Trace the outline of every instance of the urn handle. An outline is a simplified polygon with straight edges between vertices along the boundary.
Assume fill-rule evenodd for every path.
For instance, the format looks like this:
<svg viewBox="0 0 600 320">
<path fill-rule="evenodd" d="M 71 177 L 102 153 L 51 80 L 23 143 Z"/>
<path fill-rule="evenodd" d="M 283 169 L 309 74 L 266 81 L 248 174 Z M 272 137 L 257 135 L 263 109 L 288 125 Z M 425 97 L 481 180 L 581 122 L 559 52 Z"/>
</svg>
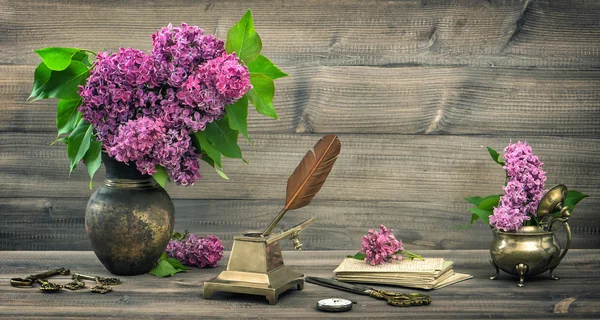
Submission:
<svg viewBox="0 0 600 320">
<path fill-rule="evenodd" d="M 561 210 L 561 216 L 557 218 L 553 218 L 548 225 L 548 231 L 551 231 L 554 223 L 558 222 L 563 224 L 565 231 L 567 235 L 567 242 L 566 246 L 562 249 L 562 253 L 555 263 L 554 263 L 549 267 L 552 269 L 556 268 L 560 263 L 565 256 L 571 246 L 572 238 L 571 230 L 567 221 L 569 220 L 570 214 L 568 207 L 562 207 Z"/>
<path fill-rule="evenodd" d="M 567 234 L 567 243 L 558 259 L 549 266 L 551 275 L 553 270 L 558 266 L 570 248 L 572 237 L 570 228 L 567 222 L 571 214 L 568 207 L 563 205 L 567 196 L 567 187 L 561 184 L 550 189 L 539 202 L 537 210 L 537 215 L 542 218 L 541 227 L 550 232 L 554 223 L 558 222 L 562 223 Z M 561 211 L 559 217 L 553 217 L 551 214 L 557 211 Z"/>
</svg>

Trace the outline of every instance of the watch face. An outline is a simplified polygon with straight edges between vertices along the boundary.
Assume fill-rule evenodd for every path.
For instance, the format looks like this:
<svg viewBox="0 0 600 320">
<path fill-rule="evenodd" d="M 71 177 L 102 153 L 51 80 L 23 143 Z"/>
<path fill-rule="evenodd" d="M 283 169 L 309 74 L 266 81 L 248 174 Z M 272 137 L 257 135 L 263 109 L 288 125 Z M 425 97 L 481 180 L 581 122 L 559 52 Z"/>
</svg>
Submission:
<svg viewBox="0 0 600 320">
<path fill-rule="evenodd" d="M 330 298 L 328 299 L 324 299 L 317 302 L 317 309 L 323 311 L 339 312 L 351 310 L 352 306 L 352 301 L 340 298 Z"/>
</svg>

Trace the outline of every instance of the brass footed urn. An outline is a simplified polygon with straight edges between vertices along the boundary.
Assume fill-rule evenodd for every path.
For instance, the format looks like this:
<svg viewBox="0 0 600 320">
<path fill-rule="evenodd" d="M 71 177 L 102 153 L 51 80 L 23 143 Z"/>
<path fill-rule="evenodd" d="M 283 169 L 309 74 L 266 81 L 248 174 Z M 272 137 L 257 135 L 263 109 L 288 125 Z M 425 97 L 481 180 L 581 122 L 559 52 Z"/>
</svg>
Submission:
<svg viewBox="0 0 600 320">
<path fill-rule="evenodd" d="M 524 287 L 524 277 L 540 274 L 549 270 L 550 277 L 555 280 L 560 279 L 552 274 L 566 254 L 571 244 L 571 231 L 567 222 L 570 216 L 569 208 L 563 205 L 567 195 L 567 187 L 559 184 L 547 192 L 540 202 L 537 209 L 538 217 L 542 219 L 539 226 L 523 226 L 515 232 L 504 232 L 493 229 L 494 238 L 491 244 L 490 252 L 491 256 L 490 262 L 496 270 L 496 274 L 489 278 L 493 280 L 498 278 L 500 270 L 510 274 L 519 276 L 518 287 Z M 563 224 L 567 235 L 567 245 L 562 251 L 556 240 L 552 227 L 557 222 Z M 551 214 L 559 212 L 558 216 Z"/>
</svg>

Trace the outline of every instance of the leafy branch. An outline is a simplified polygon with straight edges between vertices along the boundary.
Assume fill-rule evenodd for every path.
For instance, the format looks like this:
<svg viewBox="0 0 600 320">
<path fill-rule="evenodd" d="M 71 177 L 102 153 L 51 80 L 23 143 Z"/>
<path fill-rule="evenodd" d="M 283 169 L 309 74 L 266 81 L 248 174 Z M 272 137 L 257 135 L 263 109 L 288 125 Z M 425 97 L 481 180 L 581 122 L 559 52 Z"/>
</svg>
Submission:
<svg viewBox="0 0 600 320">
<path fill-rule="evenodd" d="M 62 142 L 67 145 L 67 152 L 70 163 L 70 174 L 82 160 L 85 164 L 90 178 L 89 188 L 92 189 L 92 180 L 101 163 L 102 142 L 97 140 L 92 126 L 83 119 L 78 109 L 82 102 L 82 98 L 78 95 L 78 87 L 85 84 L 93 66 L 89 54 L 96 54 L 91 50 L 75 48 L 49 47 L 35 50 L 42 60 L 34 72 L 34 85 L 28 101 L 36 101 L 41 99 L 58 98 L 56 122 L 57 138 L 51 143 Z"/>
<path fill-rule="evenodd" d="M 241 149 L 238 144 L 238 137 L 241 133 L 246 140 L 250 141 L 247 126 L 249 100 L 258 112 L 271 118 L 279 119 L 273 105 L 273 100 L 275 92 L 274 80 L 280 78 L 288 76 L 266 57 L 260 54 L 262 47 L 262 41 L 255 29 L 251 11 L 249 9 L 238 23 L 229 30 L 226 41 L 226 51 L 230 54 L 234 52 L 245 64 L 250 74 L 250 81 L 252 85 L 252 89 L 236 102 L 225 107 L 226 115 L 223 119 L 207 124 L 205 131 L 197 132 L 192 136 L 193 143 L 200 148 L 203 160 L 213 167 L 222 178 L 228 179 L 222 169 L 222 156 L 244 160 Z"/>
</svg>

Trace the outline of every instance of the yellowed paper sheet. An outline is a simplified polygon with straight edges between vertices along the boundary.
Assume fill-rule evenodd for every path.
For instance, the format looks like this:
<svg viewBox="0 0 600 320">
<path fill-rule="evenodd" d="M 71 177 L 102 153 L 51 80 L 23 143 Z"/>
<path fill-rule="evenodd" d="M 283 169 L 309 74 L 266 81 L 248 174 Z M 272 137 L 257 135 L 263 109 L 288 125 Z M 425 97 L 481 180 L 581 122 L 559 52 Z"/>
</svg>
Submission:
<svg viewBox="0 0 600 320">
<path fill-rule="evenodd" d="M 387 273 L 410 272 L 433 272 L 436 270 L 440 270 L 443 268 L 444 258 L 425 258 L 425 260 L 409 260 L 395 261 L 375 266 L 369 264 L 363 260 L 359 260 L 351 258 L 346 258 L 334 271 L 334 273 L 343 272 L 383 272 Z"/>
</svg>

